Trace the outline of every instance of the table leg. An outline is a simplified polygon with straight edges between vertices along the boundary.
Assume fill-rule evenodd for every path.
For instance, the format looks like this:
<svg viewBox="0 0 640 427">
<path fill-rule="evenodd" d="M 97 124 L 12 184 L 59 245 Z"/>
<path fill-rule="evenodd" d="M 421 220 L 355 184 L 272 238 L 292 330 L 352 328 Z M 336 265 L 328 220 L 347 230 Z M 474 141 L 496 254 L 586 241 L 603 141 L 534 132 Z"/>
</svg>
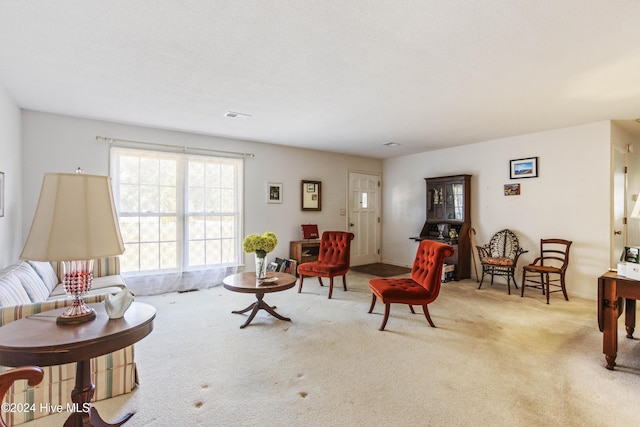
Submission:
<svg viewBox="0 0 640 427">
<path fill-rule="evenodd" d="M 606 368 L 610 370 L 614 369 L 617 352 L 617 330 L 618 308 L 618 304 L 616 296 L 616 282 L 614 278 L 611 280 L 605 280 L 603 284 L 602 300 L 601 302 L 603 314 L 602 318 L 603 322 L 603 351 L 606 361 Z"/>
<path fill-rule="evenodd" d="M 244 309 L 235 311 L 232 311 L 232 313 L 237 314 L 242 314 L 252 310 L 251 314 L 244 324 L 239 327 L 242 329 L 246 327 L 246 326 L 250 324 L 259 310 L 263 309 L 269 313 L 273 316 L 281 320 L 287 321 L 291 321 L 291 319 L 283 316 L 274 311 L 275 306 L 270 306 L 263 301 L 264 293 L 256 293 L 256 297 L 257 301 L 252 304 Z"/>
<path fill-rule="evenodd" d="M 636 299 L 625 298 L 625 308 L 626 312 L 625 317 L 625 325 L 627 334 L 626 337 L 632 339 L 635 327 L 636 315 Z"/>
<path fill-rule="evenodd" d="M 91 380 L 91 374 L 90 369 L 91 363 L 90 359 L 76 362 L 76 373 L 75 386 L 71 393 L 71 397 L 73 404 L 73 411 L 64 423 L 64 427 L 113 427 L 120 426 L 130 419 L 133 415 L 133 413 L 128 414 L 113 424 L 107 423 L 102 419 L 95 408 L 91 406 L 91 400 L 94 394 L 95 387 Z"/>
</svg>

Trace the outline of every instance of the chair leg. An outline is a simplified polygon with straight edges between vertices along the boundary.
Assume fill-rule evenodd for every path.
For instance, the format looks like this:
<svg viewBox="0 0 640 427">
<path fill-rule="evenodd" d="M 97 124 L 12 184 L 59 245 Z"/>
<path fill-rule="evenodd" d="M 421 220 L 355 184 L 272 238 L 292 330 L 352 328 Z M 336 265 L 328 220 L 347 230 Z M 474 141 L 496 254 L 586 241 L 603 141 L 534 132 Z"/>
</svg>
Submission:
<svg viewBox="0 0 640 427">
<path fill-rule="evenodd" d="M 299 285 L 298 289 L 298 293 L 301 293 L 301 291 L 303 284 L 304 276 L 302 275 L 300 275 Z"/>
<path fill-rule="evenodd" d="M 330 279 L 330 287 L 328 297 L 328 299 L 331 299 L 333 290 L 333 285 L 334 279 L 332 275 L 329 279 Z"/>
<path fill-rule="evenodd" d="M 515 277 L 515 269 L 514 269 L 510 272 L 512 280 L 514 284 L 514 286 L 517 290 L 518 288 L 517 283 Z"/>
<path fill-rule="evenodd" d="M 434 323 L 432 322 L 428 309 L 427 304 L 425 304 L 422 306 L 424 314 L 427 320 L 431 327 L 435 328 L 436 327 Z"/>
<path fill-rule="evenodd" d="M 409 304 L 409 307 L 412 314 L 415 314 L 415 312 L 411 304 Z"/>
<path fill-rule="evenodd" d="M 507 275 L 507 281 L 508 291 L 508 295 L 510 295 L 511 294 L 510 290 L 510 286 L 511 278 L 508 272 Z"/>
<path fill-rule="evenodd" d="M 482 274 L 478 288 L 479 289 L 480 289 L 483 283 L 484 277 L 486 273 L 486 269 L 483 265 L 482 270 Z"/>
<path fill-rule="evenodd" d="M 324 286 L 322 280 L 323 279 L 319 276 L 318 275 L 318 279 L 320 286 Z"/>
<path fill-rule="evenodd" d="M 550 273 L 546 273 L 546 296 L 547 304 L 549 304 L 550 289 L 549 274 Z M 543 282 L 543 286 L 544 288 L 544 284 Z"/>
<path fill-rule="evenodd" d="M 386 303 L 385 306 L 385 311 L 383 320 L 381 325 L 379 329 L 381 331 L 383 331 L 385 327 L 389 316 L 390 308 L 390 303 Z"/>
<path fill-rule="evenodd" d="M 368 313 L 372 313 L 373 310 L 377 300 L 377 298 L 376 294 L 372 294 L 372 299 L 370 307 Z"/>
<path fill-rule="evenodd" d="M 347 291 L 346 278 L 346 272 L 344 276 L 343 274 L 343 287 L 344 291 Z"/>
<path fill-rule="evenodd" d="M 562 273 L 560 276 L 561 287 L 566 301 L 570 301 L 569 300 L 566 289 L 565 282 L 565 275 Z"/>
<path fill-rule="evenodd" d="M 522 275 L 521 292 L 521 297 L 525 296 L 524 295 L 525 286 L 526 274 L 526 270 L 523 269 Z"/>
</svg>

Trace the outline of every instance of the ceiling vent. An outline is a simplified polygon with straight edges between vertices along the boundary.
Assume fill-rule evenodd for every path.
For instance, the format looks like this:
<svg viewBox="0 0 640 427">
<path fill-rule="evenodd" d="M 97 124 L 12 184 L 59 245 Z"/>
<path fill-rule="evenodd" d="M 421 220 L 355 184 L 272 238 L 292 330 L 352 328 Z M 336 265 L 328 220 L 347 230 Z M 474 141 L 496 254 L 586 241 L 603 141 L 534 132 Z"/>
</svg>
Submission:
<svg viewBox="0 0 640 427">
<path fill-rule="evenodd" d="M 235 119 L 246 119 L 252 116 L 250 115 L 237 112 L 227 111 L 224 115 L 225 117 Z"/>
</svg>

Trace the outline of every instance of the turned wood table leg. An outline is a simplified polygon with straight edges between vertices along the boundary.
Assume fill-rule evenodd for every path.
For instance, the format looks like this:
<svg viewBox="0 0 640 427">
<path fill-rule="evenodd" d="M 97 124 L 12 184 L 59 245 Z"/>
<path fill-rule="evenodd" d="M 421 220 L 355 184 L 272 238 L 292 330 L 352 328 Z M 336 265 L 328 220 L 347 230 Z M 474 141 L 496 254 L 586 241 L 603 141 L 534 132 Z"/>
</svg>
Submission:
<svg viewBox="0 0 640 427">
<path fill-rule="evenodd" d="M 69 408 L 72 412 L 65 422 L 63 427 L 115 427 L 120 426 L 130 419 L 134 413 L 129 413 L 115 423 L 111 424 L 104 421 L 98 413 L 96 408 L 92 407 L 91 402 L 95 391 L 95 387 L 91 380 L 91 360 L 84 360 L 76 362 L 76 371 L 75 386 L 71 393 L 71 397 L 73 404 L 73 408 Z"/>
<path fill-rule="evenodd" d="M 616 281 L 613 279 L 604 282 L 602 306 L 603 314 L 603 351 L 606 361 L 606 368 L 610 370 L 614 369 L 617 352 L 617 330 L 618 308 L 616 293 Z"/>
<path fill-rule="evenodd" d="M 636 299 L 625 298 L 625 308 L 626 312 L 625 315 L 625 319 L 626 337 L 632 339 L 635 327 L 636 315 Z"/>
</svg>

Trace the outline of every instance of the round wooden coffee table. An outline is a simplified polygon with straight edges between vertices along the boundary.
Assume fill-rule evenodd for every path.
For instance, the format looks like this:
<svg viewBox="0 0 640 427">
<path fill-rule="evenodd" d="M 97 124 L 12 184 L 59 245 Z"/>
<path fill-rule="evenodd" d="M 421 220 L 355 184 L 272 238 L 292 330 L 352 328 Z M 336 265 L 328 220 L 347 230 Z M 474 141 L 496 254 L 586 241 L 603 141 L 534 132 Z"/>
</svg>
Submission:
<svg viewBox="0 0 640 427">
<path fill-rule="evenodd" d="M 71 400 L 76 405 L 64 425 L 69 426 L 120 426 L 134 414 L 128 414 L 113 424 L 106 423 L 91 404 L 95 388 L 91 378 L 91 358 L 115 351 L 137 342 L 152 332 L 156 309 L 148 304 L 134 302 L 120 319 L 109 319 L 102 303 L 88 305 L 96 310 L 97 317 L 93 320 L 78 324 L 60 325 L 56 323 L 56 319 L 66 308 L 42 312 L 8 323 L 0 328 L 0 365 L 16 367 L 25 365 L 46 366 L 76 362 L 76 370 L 75 387 L 71 394 Z"/>
<path fill-rule="evenodd" d="M 290 274 L 278 272 L 271 272 L 267 273 L 267 281 L 263 282 L 259 282 L 256 278 L 255 272 L 246 272 L 225 277 L 223 280 L 223 286 L 227 289 L 235 292 L 255 294 L 257 300 L 243 310 L 231 311 L 235 314 L 243 314 L 251 310 L 251 314 L 244 324 L 240 326 L 241 329 L 249 325 L 259 310 L 263 309 L 278 319 L 286 321 L 291 321 L 291 319 L 282 316 L 274 311 L 277 306 L 270 306 L 263 301 L 264 294 L 282 291 L 294 287 L 296 282 L 296 277 Z M 275 277 L 275 281 L 269 282 L 269 280 L 273 280 Z"/>
</svg>

